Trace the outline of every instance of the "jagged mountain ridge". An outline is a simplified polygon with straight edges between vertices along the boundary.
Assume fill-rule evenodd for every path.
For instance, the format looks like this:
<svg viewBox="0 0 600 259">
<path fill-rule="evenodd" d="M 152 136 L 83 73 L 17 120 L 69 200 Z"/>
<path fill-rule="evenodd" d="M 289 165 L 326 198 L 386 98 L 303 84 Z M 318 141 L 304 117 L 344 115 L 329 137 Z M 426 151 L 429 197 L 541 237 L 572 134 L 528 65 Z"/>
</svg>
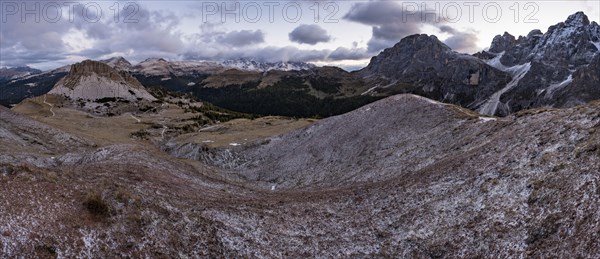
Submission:
<svg viewBox="0 0 600 259">
<path fill-rule="evenodd" d="M 547 106 L 556 107 L 570 107 L 597 99 L 600 81 L 594 76 L 588 77 L 592 82 L 573 81 L 573 75 L 583 73 L 600 74 L 600 70 L 589 71 L 596 66 L 591 65 L 600 52 L 600 26 L 595 22 L 590 22 L 587 16 L 582 11 L 568 17 L 566 21 L 550 26 L 545 34 L 538 30 L 534 30 L 525 37 L 521 36 L 517 39 L 508 33 L 496 36 L 489 50 L 475 55 L 487 61 L 489 64 L 502 70 L 512 72 L 513 78 L 518 77 L 516 81 L 477 107 L 479 112 L 490 114 L 504 115 L 524 109 Z"/>
<path fill-rule="evenodd" d="M 593 57 L 598 53 L 600 44 L 600 26 L 595 22 L 590 22 L 588 17 L 582 11 L 569 16 L 565 22 L 561 22 L 548 28 L 546 33 L 542 33 L 540 30 L 534 30 L 526 36 L 521 36 L 517 39 L 506 31 L 502 36 L 499 35 L 495 37 L 488 51 L 497 54 L 505 52 L 500 60 L 502 64 L 509 67 L 535 61 L 541 62 L 546 64 L 567 66 L 571 68 L 575 68 L 579 66 L 589 64 Z"/>
</svg>

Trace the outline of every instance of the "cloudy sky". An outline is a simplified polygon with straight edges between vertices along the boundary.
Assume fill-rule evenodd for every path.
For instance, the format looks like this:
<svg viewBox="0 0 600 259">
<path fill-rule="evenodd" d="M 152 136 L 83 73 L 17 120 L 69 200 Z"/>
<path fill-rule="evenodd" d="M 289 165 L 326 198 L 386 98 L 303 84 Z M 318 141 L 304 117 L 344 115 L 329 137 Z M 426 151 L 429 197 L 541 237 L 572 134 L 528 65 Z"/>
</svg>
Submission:
<svg viewBox="0 0 600 259">
<path fill-rule="evenodd" d="M 172 60 L 222 60 L 244 58 L 266 61 L 297 61 L 310 62 L 320 65 L 337 65 L 349 70 L 365 66 L 371 57 L 385 48 L 392 46 L 405 36 L 418 33 L 434 34 L 457 52 L 472 53 L 488 48 L 493 37 L 506 31 L 514 35 L 525 35 L 535 28 L 545 32 L 548 27 L 562 21 L 577 11 L 584 11 L 592 21 L 600 21 L 600 1 L 466 1 L 323 1 L 79 1 L 19 1 L 3 0 L 0 4 L 2 17 L 0 29 L 0 66 L 29 66 L 45 70 L 87 59 L 104 59 L 120 55 L 135 63 L 151 57 L 161 57 Z"/>
</svg>

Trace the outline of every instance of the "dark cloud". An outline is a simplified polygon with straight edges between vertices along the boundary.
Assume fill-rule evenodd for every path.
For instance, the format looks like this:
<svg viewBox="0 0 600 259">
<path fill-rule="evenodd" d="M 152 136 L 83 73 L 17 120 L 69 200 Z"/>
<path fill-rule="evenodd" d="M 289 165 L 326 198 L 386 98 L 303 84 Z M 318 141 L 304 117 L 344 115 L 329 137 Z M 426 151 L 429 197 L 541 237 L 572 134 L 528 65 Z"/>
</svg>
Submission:
<svg viewBox="0 0 600 259">
<path fill-rule="evenodd" d="M 477 32 L 473 31 L 460 31 L 450 26 L 446 25 L 437 26 L 441 33 L 446 33 L 451 35 L 443 42 L 457 52 L 468 53 L 473 53 L 479 50 L 477 44 L 478 40 Z"/>
<path fill-rule="evenodd" d="M 343 47 L 339 47 L 336 49 L 328 55 L 327 59 L 330 60 L 334 61 L 347 60 L 360 60 L 372 57 L 371 56 L 368 52 L 367 49 L 361 48 L 353 48 L 351 49 Z"/>
<path fill-rule="evenodd" d="M 44 50 L 29 50 L 25 49 L 22 45 L 18 44 L 13 46 L 7 47 L 3 46 L 0 50 L 0 67 L 6 66 L 10 67 L 14 67 L 23 66 L 28 64 L 46 62 L 55 62 L 64 59 L 66 53 L 61 51 L 57 51 L 51 52 Z"/>
<path fill-rule="evenodd" d="M 392 39 L 385 39 L 376 37 L 372 37 L 368 42 L 367 44 L 369 53 L 371 53 L 375 55 L 380 51 L 386 48 L 388 48 L 393 46 L 400 40 Z"/>
<path fill-rule="evenodd" d="M 375 26 L 379 26 L 385 24 L 396 23 L 402 20 L 402 16 L 404 11 L 400 5 L 396 3 L 391 1 L 387 2 L 382 1 L 380 2 L 374 2 L 360 3 L 354 4 L 347 14 L 342 18 L 352 21 L 357 22 L 368 25 Z"/>
<path fill-rule="evenodd" d="M 198 34 L 184 34 L 178 29 L 181 19 L 187 18 L 168 11 L 156 11 L 146 8 L 142 2 L 133 2 L 137 9 L 135 15 L 131 16 L 130 9 L 123 8 L 119 15 L 119 20 L 115 20 L 112 13 L 104 6 L 102 19 L 96 22 L 86 21 L 82 15 L 82 6 L 75 6 L 74 22 L 70 22 L 65 13 L 59 21 L 52 23 L 42 20 L 38 23 L 32 19 L 24 23 L 20 21 L 20 15 L 8 16 L 8 21 L 0 26 L 0 66 L 17 66 L 42 64 L 37 67 L 59 64 L 67 64 L 80 59 L 103 59 L 118 55 L 133 61 L 140 61 L 152 56 L 173 59 L 189 58 L 210 60 L 248 58 L 266 61 L 299 61 L 306 62 L 352 60 L 358 60 L 370 57 L 370 49 L 353 47 L 347 48 L 306 50 L 293 47 L 256 46 L 265 42 L 264 30 L 249 30 L 227 31 L 219 24 L 203 23 Z M 293 30 L 289 35 L 290 39 L 296 42 L 313 45 L 318 43 L 332 41 L 327 31 L 316 25 L 302 25 Z M 381 35 L 377 34 L 383 40 L 385 27 L 380 25 Z M 64 6 L 63 1 L 57 1 L 58 5 Z"/>
<path fill-rule="evenodd" d="M 230 46 L 239 47 L 258 44 L 264 42 L 264 33 L 260 30 L 250 31 L 252 30 L 243 30 L 239 31 L 232 31 L 219 36 L 217 41 Z"/>
<path fill-rule="evenodd" d="M 47 62 L 51 58 L 58 63 L 71 57 L 80 56 L 92 59 L 97 59 L 112 53 L 130 53 L 130 55 L 138 55 L 142 53 L 155 53 L 164 56 L 173 56 L 185 48 L 181 35 L 174 27 L 179 24 L 180 18 L 171 12 L 163 11 L 150 11 L 139 3 L 133 2 L 136 7 L 136 12 L 133 16 L 131 12 L 132 8 L 124 8 L 119 15 L 119 19 L 115 20 L 113 15 L 105 9 L 101 20 L 91 22 L 96 16 L 84 17 L 82 11 L 83 5 L 73 5 L 72 22 L 65 13 L 62 18 L 55 22 L 49 22 L 43 19 L 37 22 L 31 17 L 26 22 L 22 22 L 20 15 L 8 16 L 6 23 L 2 22 L 0 52 L 2 65 L 16 66 Z M 83 33 L 92 45 L 82 51 L 73 48 L 73 42 L 68 42 L 65 37 L 71 33 Z M 65 6 L 65 2 L 56 2 L 61 6 Z"/>
<path fill-rule="evenodd" d="M 454 34 L 458 33 L 458 31 L 452 27 L 447 25 L 440 25 L 442 26 L 438 26 L 438 30 L 439 28 L 440 32 L 445 33 Z"/>
<path fill-rule="evenodd" d="M 455 31 L 452 35 L 443 42 L 454 50 L 458 52 L 465 53 L 473 53 L 479 50 L 477 44 L 478 39 L 477 34 L 473 32 L 461 32 Z"/>
<path fill-rule="evenodd" d="M 331 39 L 326 30 L 317 25 L 301 25 L 296 28 L 288 34 L 290 41 L 295 42 L 302 44 L 307 44 L 314 45 L 321 42 L 329 42 Z"/>
<path fill-rule="evenodd" d="M 406 11 L 399 2 L 391 1 L 374 1 L 354 4 L 349 11 L 343 18 L 347 20 L 356 22 L 372 26 L 372 37 L 368 44 L 368 48 L 369 52 L 375 53 L 385 48 L 392 46 L 403 38 L 410 35 L 420 33 L 424 24 L 430 24 L 435 26 L 443 21 L 439 15 L 427 12 L 413 11 Z"/>
</svg>

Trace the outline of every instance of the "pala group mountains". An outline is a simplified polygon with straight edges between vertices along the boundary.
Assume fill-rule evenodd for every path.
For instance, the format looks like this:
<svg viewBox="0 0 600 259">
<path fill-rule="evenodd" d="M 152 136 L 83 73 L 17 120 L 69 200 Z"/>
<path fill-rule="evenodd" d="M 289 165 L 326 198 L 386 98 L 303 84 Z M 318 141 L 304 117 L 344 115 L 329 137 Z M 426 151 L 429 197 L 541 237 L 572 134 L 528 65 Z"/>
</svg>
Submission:
<svg viewBox="0 0 600 259">
<path fill-rule="evenodd" d="M 203 61 L 169 61 L 158 58 L 148 59 L 135 65 L 120 57 L 100 61 L 118 70 L 129 73 L 147 88 L 159 88 L 171 91 L 191 93 L 200 99 L 234 111 L 260 115 L 281 115 L 299 117 L 325 117 L 344 113 L 381 98 L 401 93 L 412 93 L 446 103 L 456 104 L 484 114 L 503 116 L 526 109 L 541 107 L 565 108 L 575 106 L 600 98 L 600 26 L 595 22 L 591 22 L 582 11 L 569 16 L 566 21 L 551 26 L 544 34 L 539 30 L 532 30 L 528 35 L 516 37 L 508 33 L 496 36 L 488 49 L 472 55 L 457 53 L 434 36 L 422 35 L 409 36 L 372 58 L 368 66 L 358 71 L 348 72 L 336 67 L 317 67 L 311 64 L 290 62 L 268 63 L 246 60 L 237 60 L 221 62 Z M 45 73 L 26 67 L 0 70 L 0 104 L 7 106 L 18 103 L 26 98 L 47 93 L 69 72 L 71 66 L 65 66 Z"/>
</svg>

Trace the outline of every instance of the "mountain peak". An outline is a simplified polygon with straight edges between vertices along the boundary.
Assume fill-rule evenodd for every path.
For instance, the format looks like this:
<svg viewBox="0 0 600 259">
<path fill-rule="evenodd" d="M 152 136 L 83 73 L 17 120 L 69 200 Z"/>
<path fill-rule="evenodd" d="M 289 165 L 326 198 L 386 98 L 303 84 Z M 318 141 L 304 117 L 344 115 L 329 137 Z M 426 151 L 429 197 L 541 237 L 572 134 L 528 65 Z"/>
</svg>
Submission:
<svg viewBox="0 0 600 259">
<path fill-rule="evenodd" d="M 400 52 L 409 52 L 411 53 L 419 51 L 432 52 L 444 52 L 451 51 L 451 48 L 439 40 L 435 35 L 419 34 L 415 34 L 406 37 L 402 39 L 392 47 L 384 50 L 380 55 L 384 56 L 388 56 L 397 54 Z"/>
<path fill-rule="evenodd" d="M 504 32 L 504 34 L 495 36 L 493 40 L 490 48 L 489 51 L 495 53 L 499 53 L 515 45 L 516 41 L 516 38 L 508 32 Z"/>
<path fill-rule="evenodd" d="M 581 12 L 578 12 L 569 16 L 565 22 L 566 25 L 575 26 L 583 26 L 591 24 L 587 16 L 585 13 L 580 11 Z"/>
<path fill-rule="evenodd" d="M 120 56 L 116 56 L 105 60 L 103 61 L 124 61 L 128 62 L 124 57 Z"/>
<path fill-rule="evenodd" d="M 438 39 L 435 35 L 420 34 L 416 34 L 405 37 L 398 43 L 392 48 L 396 48 L 398 46 L 405 45 L 410 44 L 408 45 L 423 44 L 432 44 L 450 50 L 451 48 L 446 45 Z"/>
<path fill-rule="evenodd" d="M 116 72 L 108 65 L 102 62 L 95 61 L 91 60 L 85 60 L 81 62 L 71 65 L 70 75 L 87 75 L 91 73 L 95 73 L 103 75 L 108 75 L 109 77 L 111 72 Z"/>
<path fill-rule="evenodd" d="M 543 35 L 542 31 L 538 29 L 533 29 L 535 30 L 530 31 L 527 36 L 527 38 L 533 38 L 531 37 L 541 36 Z"/>
<path fill-rule="evenodd" d="M 132 64 L 127 60 L 124 58 L 120 56 L 116 57 L 113 57 L 109 59 L 100 61 L 101 62 L 106 64 L 118 70 L 122 70 L 127 71 L 131 68 Z"/>
<path fill-rule="evenodd" d="M 163 58 L 148 58 L 142 62 L 141 63 L 157 62 L 164 63 L 169 62 Z"/>
</svg>

